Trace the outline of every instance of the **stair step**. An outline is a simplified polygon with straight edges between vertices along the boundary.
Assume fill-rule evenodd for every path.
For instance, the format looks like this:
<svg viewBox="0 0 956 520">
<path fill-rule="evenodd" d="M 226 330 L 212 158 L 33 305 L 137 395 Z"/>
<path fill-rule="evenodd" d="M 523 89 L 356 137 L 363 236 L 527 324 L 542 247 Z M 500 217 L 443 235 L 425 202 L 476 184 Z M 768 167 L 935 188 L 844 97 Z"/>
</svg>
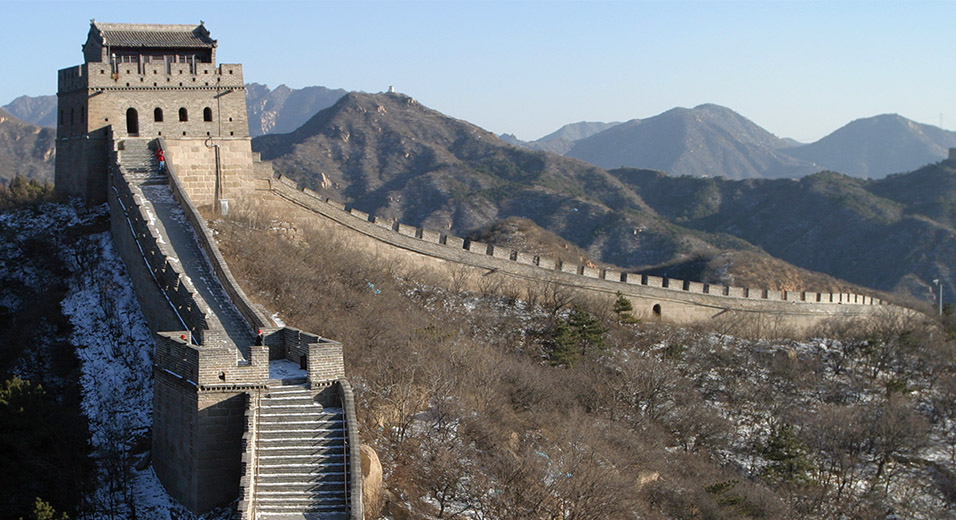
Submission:
<svg viewBox="0 0 956 520">
<path fill-rule="evenodd" d="M 256 508 L 260 513 L 257 518 L 264 518 L 261 513 L 313 513 L 332 512 L 337 511 L 342 513 L 346 512 L 345 503 L 333 503 L 325 504 L 321 503 L 315 504 L 303 504 L 298 507 L 284 507 L 279 503 L 269 503 L 261 504 L 256 501 Z M 304 516 L 298 518 L 310 518 Z M 275 517 L 265 517 L 269 519 Z M 324 518 L 322 517 L 312 517 L 315 518 Z"/>
<path fill-rule="evenodd" d="M 259 462 L 258 471 L 261 476 L 292 474 L 297 475 L 314 475 L 316 476 L 329 475 L 337 473 L 343 473 L 346 465 L 345 460 L 342 459 L 338 462 L 325 462 L 320 465 L 311 461 L 285 462 L 277 461 L 273 464 Z"/>
<path fill-rule="evenodd" d="M 271 448 L 285 446 L 289 446 L 320 447 L 324 448 L 332 444 L 340 443 L 344 445 L 346 438 L 344 432 L 332 430 L 328 431 L 316 431 L 312 429 L 290 429 L 286 430 L 276 430 L 260 431 L 257 439 L 263 443 L 259 445 L 263 448 Z"/>
<path fill-rule="evenodd" d="M 270 386 L 267 395 L 268 396 L 274 395 L 299 394 L 311 395 L 311 391 L 306 387 L 302 385 L 281 385 L 277 386 Z"/>
<path fill-rule="evenodd" d="M 260 414 L 265 415 L 274 415 L 281 414 L 285 415 L 298 413 L 336 415 L 335 413 L 326 412 L 322 406 L 306 400 L 280 399 L 265 401 L 260 402 Z"/>
<path fill-rule="evenodd" d="M 327 455 L 314 455 L 310 454 L 300 455 L 267 455 L 259 457 L 259 468 L 295 467 L 336 468 L 345 465 L 348 461 L 345 460 L 345 453 L 331 453 Z"/>
<path fill-rule="evenodd" d="M 256 482 L 263 484 L 313 484 L 336 483 L 343 483 L 347 480 L 345 473 L 340 471 L 327 473 L 312 472 L 300 470 L 298 473 L 260 473 L 257 477 Z"/>
<path fill-rule="evenodd" d="M 345 423 L 344 418 L 340 415 L 333 415 L 320 412 L 284 413 L 277 413 L 274 411 L 267 411 L 259 413 L 259 425 L 280 425 L 286 423 L 302 423 L 306 422 L 321 426 L 325 425 L 338 428 L 342 428 Z"/>
<path fill-rule="evenodd" d="M 269 483 L 261 482 L 256 482 L 256 487 L 257 493 L 282 493 L 280 492 L 321 493 L 329 492 L 338 493 L 344 493 L 344 479 L 342 480 L 317 483 L 306 482 L 286 483 L 279 483 L 273 482 Z"/>
<path fill-rule="evenodd" d="M 318 418 L 314 416 L 304 415 L 292 416 L 285 415 L 278 416 L 267 421 L 260 421 L 260 430 L 270 430 L 281 429 L 285 425 L 311 425 L 312 429 L 322 429 L 326 430 L 333 429 L 343 429 L 345 424 L 343 419 L 328 419 Z M 299 429 L 307 426 L 295 426 L 294 429 Z"/>
<path fill-rule="evenodd" d="M 282 392 L 284 393 L 271 394 L 261 401 L 261 404 L 266 405 L 291 403 L 301 405 L 309 405 L 322 407 L 316 403 L 308 393 L 290 392 Z"/>
<path fill-rule="evenodd" d="M 343 457 L 345 453 L 345 446 L 343 444 L 318 447 L 313 445 L 294 446 L 290 445 L 279 445 L 267 447 L 261 446 L 257 446 L 257 456 L 261 459 L 267 457 L 284 457 L 289 456 L 293 457 L 312 456 L 319 458 L 328 457 Z"/>
<path fill-rule="evenodd" d="M 328 512 L 312 512 L 300 513 L 278 512 L 259 512 L 256 516 L 257 520 L 345 520 L 349 517 L 346 511 L 330 511 Z"/>
<path fill-rule="evenodd" d="M 257 503 L 262 504 L 263 502 L 281 505 L 283 501 L 305 503 L 311 502 L 316 503 L 341 501 L 342 503 L 346 500 L 344 489 L 337 493 L 325 493 L 316 495 L 312 495 L 296 493 L 275 493 L 268 496 L 257 499 Z"/>
</svg>

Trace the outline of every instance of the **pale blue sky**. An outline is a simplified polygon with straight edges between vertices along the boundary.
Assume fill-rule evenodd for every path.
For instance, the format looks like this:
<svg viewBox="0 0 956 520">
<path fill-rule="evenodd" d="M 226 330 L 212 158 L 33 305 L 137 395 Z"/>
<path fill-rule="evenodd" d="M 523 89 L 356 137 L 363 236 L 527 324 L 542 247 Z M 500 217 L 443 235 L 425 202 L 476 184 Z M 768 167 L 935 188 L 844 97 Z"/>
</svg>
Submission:
<svg viewBox="0 0 956 520">
<path fill-rule="evenodd" d="M 378 93 L 391 85 L 427 106 L 498 133 L 515 133 L 520 139 L 534 140 L 570 122 L 624 120 L 649 117 L 674 107 L 716 103 L 731 108 L 777 135 L 813 142 L 854 119 L 892 112 L 922 122 L 956 130 L 956 2 L 950 1 L 565 1 L 532 0 L 366 1 L 98 1 L 0 0 L 5 25 L 0 34 L 0 106 L 20 95 L 55 94 L 57 69 L 79 64 L 90 18 L 106 22 L 163 23 L 204 23 L 218 41 L 219 63 L 243 63 L 246 81 L 297 88 L 314 85 Z"/>
</svg>

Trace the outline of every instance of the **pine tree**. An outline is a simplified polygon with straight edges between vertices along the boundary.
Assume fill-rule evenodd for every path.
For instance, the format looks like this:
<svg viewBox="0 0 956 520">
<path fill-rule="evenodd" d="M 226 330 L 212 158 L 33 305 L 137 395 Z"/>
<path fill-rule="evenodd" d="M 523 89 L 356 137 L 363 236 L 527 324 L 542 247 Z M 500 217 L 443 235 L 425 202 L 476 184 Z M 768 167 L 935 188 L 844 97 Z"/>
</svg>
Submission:
<svg viewBox="0 0 956 520">
<path fill-rule="evenodd" d="M 631 313 L 633 310 L 633 306 L 630 300 L 623 295 L 619 290 L 616 294 L 617 298 L 612 308 L 613 312 L 617 314 L 619 323 L 624 323 L 629 324 L 639 322 Z"/>
<path fill-rule="evenodd" d="M 806 483 L 809 479 L 808 474 L 812 469 L 812 465 L 807 456 L 808 449 L 801 439 L 797 435 L 791 425 L 786 424 L 772 430 L 765 444 L 761 447 L 760 453 L 770 461 L 763 475 L 770 480 L 776 482 Z"/>
<path fill-rule="evenodd" d="M 603 336 L 606 331 L 599 319 L 575 305 L 571 310 L 567 318 L 559 319 L 556 323 L 549 342 L 546 347 L 548 351 L 548 358 L 552 365 L 558 366 L 573 367 L 581 358 L 591 352 L 604 350 L 607 346 Z"/>
</svg>

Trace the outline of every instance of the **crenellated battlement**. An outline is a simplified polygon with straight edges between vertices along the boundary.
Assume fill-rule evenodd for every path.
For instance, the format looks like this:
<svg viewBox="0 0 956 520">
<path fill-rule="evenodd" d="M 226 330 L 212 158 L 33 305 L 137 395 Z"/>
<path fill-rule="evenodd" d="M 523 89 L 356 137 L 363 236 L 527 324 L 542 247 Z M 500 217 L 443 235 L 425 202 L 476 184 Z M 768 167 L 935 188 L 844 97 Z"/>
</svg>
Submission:
<svg viewBox="0 0 956 520">
<path fill-rule="evenodd" d="M 796 330 L 806 330 L 823 320 L 837 317 L 864 316 L 886 311 L 889 304 L 876 297 L 857 294 L 775 290 L 728 286 L 649 275 L 567 262 L 545 256 L 535 255 L 400 223 L 393 219 L 377 217 L 322 196 L 308 188 L 300 189 L 295 182 L 280 176 L 272 180 L 271 189 L 278 197 L 306 209 L 324 222 L 333 222 L 346 241 L 347 228 L 355 240 L 383 245 L 374 249 L 374 255 L 384 261 L 404 261 L 410 252 L 415 255 L 414 267 L 432 265 L 432 271 L 452 278 L 457 287 L 466 281 L 472 288 L 480 289 L 495 285 L 509 288 L 509 292 L 534 291 L 543 286 L 561 286 L 593 298 L 620 293 L 632 301 L 637 317 L 687 324 L 733 313 L 770 316 L 788 323 Z"/>
<path fill-rule="evenodd" d="M 578 277 L 580 285 L 588 285 L 591 280 L 600 280 L 617 284 L 623 292 L 634 286 L 665 291 L 669 293 L 707 296 L 727 300 L 757 300 L 795 304 L 886 305 L 881 299 L 866 295 L 843 293 L 823 293 L 807 291 L 786 291 L 727 286 L 635 273 L 622 272 L 610 269 L 577 264 L 484 243 L 426 229 L 405 225 L 393 219 L 377 217 L 322 196 L 307 188 L 299 189 L 296 182 L 280 176 L 272 184 L 274 190 L 285 196 L 315 206 L 319 212 L 337 211 L 352 217 L 355 229 L 369 231 L 382 240 L 408 248 L 409 238 L 422 243 L 416 250 L 441 257 L 474 263 L 484 267 L 527 272 L 524 268 L 532 267 L 539 271 L 538 278 L 551 276 L 547 272 Z M 469 256 L 461 257 L 459 251 L 469 252 Z M 373 227 L 390 233 L 373 232 Z"/>
<path fill-rule="evenodd" d="M 58 70 L 58 93 L 64 94 L 87 90 L 128 89 L 146 88 L 151 89 L 221 89 L 225 88 L 245 90 L 242 68 L 239 64 L 184 63 L 168 64 L 159 62 L 149 63 L 126 63 L 114 65 L 109 63 L 99 63 L 93 62 Z"/>
</svg>

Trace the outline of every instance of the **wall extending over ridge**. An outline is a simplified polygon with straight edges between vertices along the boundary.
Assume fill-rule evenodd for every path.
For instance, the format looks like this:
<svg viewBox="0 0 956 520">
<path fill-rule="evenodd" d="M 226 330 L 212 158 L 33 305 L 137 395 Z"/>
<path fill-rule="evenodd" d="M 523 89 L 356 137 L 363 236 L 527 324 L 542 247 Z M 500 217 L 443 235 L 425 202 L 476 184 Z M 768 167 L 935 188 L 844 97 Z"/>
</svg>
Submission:
<svg viewBox="0 0 956 520">
<path fill-rule="evenodd" d="M 110 206 L 111 229 L 118 252 L 128 267 L 138 299 L 156 338 L 154 381 L 153 462 L 156 472 L 173 497 L 195 512 L 204 512 L 242 497 L 243 514 L 255 513 L 254 490 L 248 487 L 254 479 L 255 458 L 254 445 L 249 443 L 248 414 L 271 384 L 269 361 L 282 358 L 304 364 L 315 395 L 335 392 L 352 413 L 346 417 L 355 451 L 350 474 L 354 497 L 361 497 L 361 468 L 354 405 L 345 375 L 342 344 L 288 327 L 276 328 L 247 298 L 228 269 L 204 220 L 190 198 L 173 161 L 167 163 L 168 193 L 182 209 L 185 222 L 164 222 L 139 185 L 142 181 L 123 167 L 123 155 L 134 147 L 143 148 L 147 140 L 114 140 L 110 134 L 108 202 Z M 263 331 L 263 345 L 231 345 L 223 341 L 226 335 L 222 323 L 184 272 L 179 255 L 165 233 L 174 225 L 190 228 L 212 272 L 207 276 L 218 279 L 228 297 L 250 328 Z M 360 498 L 351 507 L 361 513 Z M 166 148 L 166 142 L 157 140 L 152 143 Z M 170 146 L 166 155 L 171 159 L 175 153 Z M 251 169 L 240 174 L 251 179 Z M 151 188 L 167 190 L 164 185 Z M 251 151 L 246 162 L 251 164 Z"/>
<path fill-rule="evenodd" d="M 580 291 L 592 296 L 613 298 L 618 291 L 633 302 L 635 316 L 644 319 L 659 319 L 684 324 L 731 316 L 749 315 L 773 318 L 799 330 L 805 330 L 826 319 L 834 317 L 869 316 L 885 312 L 889 307 L 880 299 L 865 295 L 800 291 L 782 291 L 734 287 L 637 274 L 566 263 L 553 259 L 473 241 L 425 229 L 405 225 L 390 219 L 381 219 L 323 197 L 307 189 L 299 189 L 296 183 L 286 178 L 278 177 L 271 180 L 270 191 L 276 197 L 308 211 L 299 217 L 348 230 L 350 239 L 366 248 L 379 260 L 405 261 L 410 268 L 427 268 L 444 276 L 459 286 L 465 285 L 474 290 L 493 286 L 514 287 L 517 281 L 524 292 L 556 287 Z M 283 218 L 293 218 L 283 211 Z"/>
</svg>

